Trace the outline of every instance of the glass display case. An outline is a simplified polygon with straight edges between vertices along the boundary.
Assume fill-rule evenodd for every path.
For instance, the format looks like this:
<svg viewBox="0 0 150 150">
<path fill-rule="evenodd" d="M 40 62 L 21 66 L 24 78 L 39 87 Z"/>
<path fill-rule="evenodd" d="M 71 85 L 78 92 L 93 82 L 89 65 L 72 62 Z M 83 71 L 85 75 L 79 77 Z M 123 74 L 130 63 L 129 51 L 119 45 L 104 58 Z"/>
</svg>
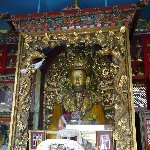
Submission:
<svg viewBox="0 0 150 150">
<path fill-rule="evenodd" d="M 1 84 L 0 87 L 0 112 L 11 112 L 12 103 L 13 89 L 13 84 Z"/>
<path fill-rule="evenodd" d="M 16 56 L 17 52 L 17 45 L 15 44 L 2 44 L 4 45 L 0 45 L 0 59 L 1 57 L 0 62 L 0 74 L 2 75 L 15 74 L 16 63 L 17 55 Z"/>
<path fill-rule="evenodd" d="M 7 150 L 8 149 L 8 145 L 9 133 L 9 127 L 10 121 L 8 122 L 6 121 L 2 123 L 0 121 L 0 150 Z"/>
<path fill-rule="evenodd" d="M 8 144 L 8 140 L 9 128 L 12 107 L 13 89 L 15 76 L 16 62 L 17 54 L 16 56 L 17 50 L 17 45 L 15 44 L 3 44 L 1 45 L 0 46 L 0 149 L 7 149 Z"/>
<path fill-rule="evenodd" d="M 150 88 L 149 86 L 150 82 L 150 60 L 149 62 L 150 56 L 150 35 L 148 34 L 136 34 L 135 36 L 134 34 L 131 40 L 131 46 L 130 50 L 131 54 L 131 60 L 132 74 L 133 90 L 134 102 L 135 106 L 135 110 L 141 110 L 142 107 L 144 111 L 146 108 L 150 108 L 150 105 L 148 100 L 150 99 L 148 92 Z"/>
<path fill-rule="evenodd" d="M 145 134 L 146 132 L 145 136 L 146 146 L 146 150 L 149 150 L 150 148 L 150 117 L 146 117 L 144 118 L 144 122 L 145 126 L 144 124 L 145 130 Z"/>
</svg>

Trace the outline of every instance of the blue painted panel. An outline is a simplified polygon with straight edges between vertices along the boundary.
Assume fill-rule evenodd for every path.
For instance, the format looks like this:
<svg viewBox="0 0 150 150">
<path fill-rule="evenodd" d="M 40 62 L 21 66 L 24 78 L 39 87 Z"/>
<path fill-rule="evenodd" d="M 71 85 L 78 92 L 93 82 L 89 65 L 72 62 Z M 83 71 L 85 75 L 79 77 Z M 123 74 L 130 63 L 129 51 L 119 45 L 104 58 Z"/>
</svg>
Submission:
<svg viewBox="0 0 150 150">
<path fill-rule="evenodd" d="M 11 29 L 10 25 L 4 20 L 0 19 L 0 30 L 7 30 Z"/>
<path fill-rule="evenodd" d="M 37 12 L 38 2 L 38 0 L 14 0 L 13 1 L 7 0 L 3 0 L 1 1 L 0 2 L 0 13 L 4 13 L 15 14 L 22 14 L 35 13 Z"/>
<path fill-rule="evenodd" d="M 150 19 L 150 2 L 149 5 L 146 7 L 142 9 L 141 14 L 141 18 L 144 19 Z"/>
</svg>

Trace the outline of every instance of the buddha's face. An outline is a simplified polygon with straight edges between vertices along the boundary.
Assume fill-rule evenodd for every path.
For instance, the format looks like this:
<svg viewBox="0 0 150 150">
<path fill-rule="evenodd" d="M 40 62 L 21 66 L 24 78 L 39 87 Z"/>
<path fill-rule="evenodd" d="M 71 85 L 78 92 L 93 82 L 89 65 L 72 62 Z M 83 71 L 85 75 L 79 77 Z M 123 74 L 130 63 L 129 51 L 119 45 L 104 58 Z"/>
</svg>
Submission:
<svg viewBox="0 0 150 150">
<path fill-rule="evenodd" d="M 87 76 L 85 71 L 81 69 L 82 70 L 79 69 L 75 69 L 77 70 L 72 70 L 70 76 L 70 80 L 73 88 L 85 87 L 86 84 L 86 80 Z"/>
</svg>

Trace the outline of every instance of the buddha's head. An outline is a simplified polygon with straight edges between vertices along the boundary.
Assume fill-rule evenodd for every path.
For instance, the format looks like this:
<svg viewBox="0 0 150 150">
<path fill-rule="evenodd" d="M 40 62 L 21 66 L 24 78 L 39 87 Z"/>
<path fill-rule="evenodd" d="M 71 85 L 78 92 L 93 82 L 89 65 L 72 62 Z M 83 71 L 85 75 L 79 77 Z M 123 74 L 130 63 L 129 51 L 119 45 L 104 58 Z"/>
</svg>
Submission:
<svg viewBox="0 0 150 150">
<path fill-rule="evenodd" d="M 70 76 L 70 82 L 72 86 L 72 89 L 75 90 L 81 90 L 85 89 L 86 85 L 87 74 L 85 70 L 81 69 L 73 69 L 72 71 L 71 69 Z"/>
<path fill-rule="evenodd" d="M 72 49 L 69 49 L 68 52 L 68 61 L 67 59 L 69 66 L 68 65 L 69 76 L 70 84 L 71 86 L 73 91 L 77 92 L 81 92 L 82 91 L 86 88 L 86 83 L 87 79 L 90 66 L 87 60 L 87 57 L 82 49 L 80 52 L 80 48 L 79 46 Z"/>
<path fill-rule="evenodd" d="M 80 69 L 75 69 L 71 71 L 70 76 L 70 80 L 73 88 L 74 87 L 85 87 L 86 83 L 86 78 L 87 76 L 85 71 Z"/>
</svg>

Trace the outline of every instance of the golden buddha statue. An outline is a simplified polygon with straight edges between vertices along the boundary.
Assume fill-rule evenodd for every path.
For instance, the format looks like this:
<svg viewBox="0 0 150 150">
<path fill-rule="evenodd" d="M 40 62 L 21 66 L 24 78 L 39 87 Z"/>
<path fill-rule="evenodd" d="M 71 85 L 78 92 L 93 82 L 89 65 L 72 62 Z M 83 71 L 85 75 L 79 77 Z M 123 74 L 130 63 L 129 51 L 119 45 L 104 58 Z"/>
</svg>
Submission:
<svg viewBox="0 0 150 150">
<path fill-rule="evenodd" d="M 83 54 L 78 54 L 78 56 L 72 57 L 72 58 L 69 63 L 70 63 L 69 67 L 67 71 L 67 76 L 65 80 L 68 82 L 68 86 L 67 89 L 63 88 L 63 92 L 59 95 L 62 95 L 62 104 L 58 103 L 54 104 L 53 114 L 51 124 L 48 129 L 49 130 L 56 130 L 60 129 L 65 128 L 65 125 L 70 124 L 95 124 L 99 125 L 101 124 L 105 124 L 105 119 L 103 107 L 102 107 L 100 98 L 93 89 L 91 90 L 92 79 L 91 78 L 89 74 L 91 72 L 89 68 L 90 68 L 87 64 L 87 60 L 81 55 Z M 51 136 L 50 136 L 47 138 L 55 138 Z M 66 111 L 61 111 L 64 110 Z"/>
</svg>

